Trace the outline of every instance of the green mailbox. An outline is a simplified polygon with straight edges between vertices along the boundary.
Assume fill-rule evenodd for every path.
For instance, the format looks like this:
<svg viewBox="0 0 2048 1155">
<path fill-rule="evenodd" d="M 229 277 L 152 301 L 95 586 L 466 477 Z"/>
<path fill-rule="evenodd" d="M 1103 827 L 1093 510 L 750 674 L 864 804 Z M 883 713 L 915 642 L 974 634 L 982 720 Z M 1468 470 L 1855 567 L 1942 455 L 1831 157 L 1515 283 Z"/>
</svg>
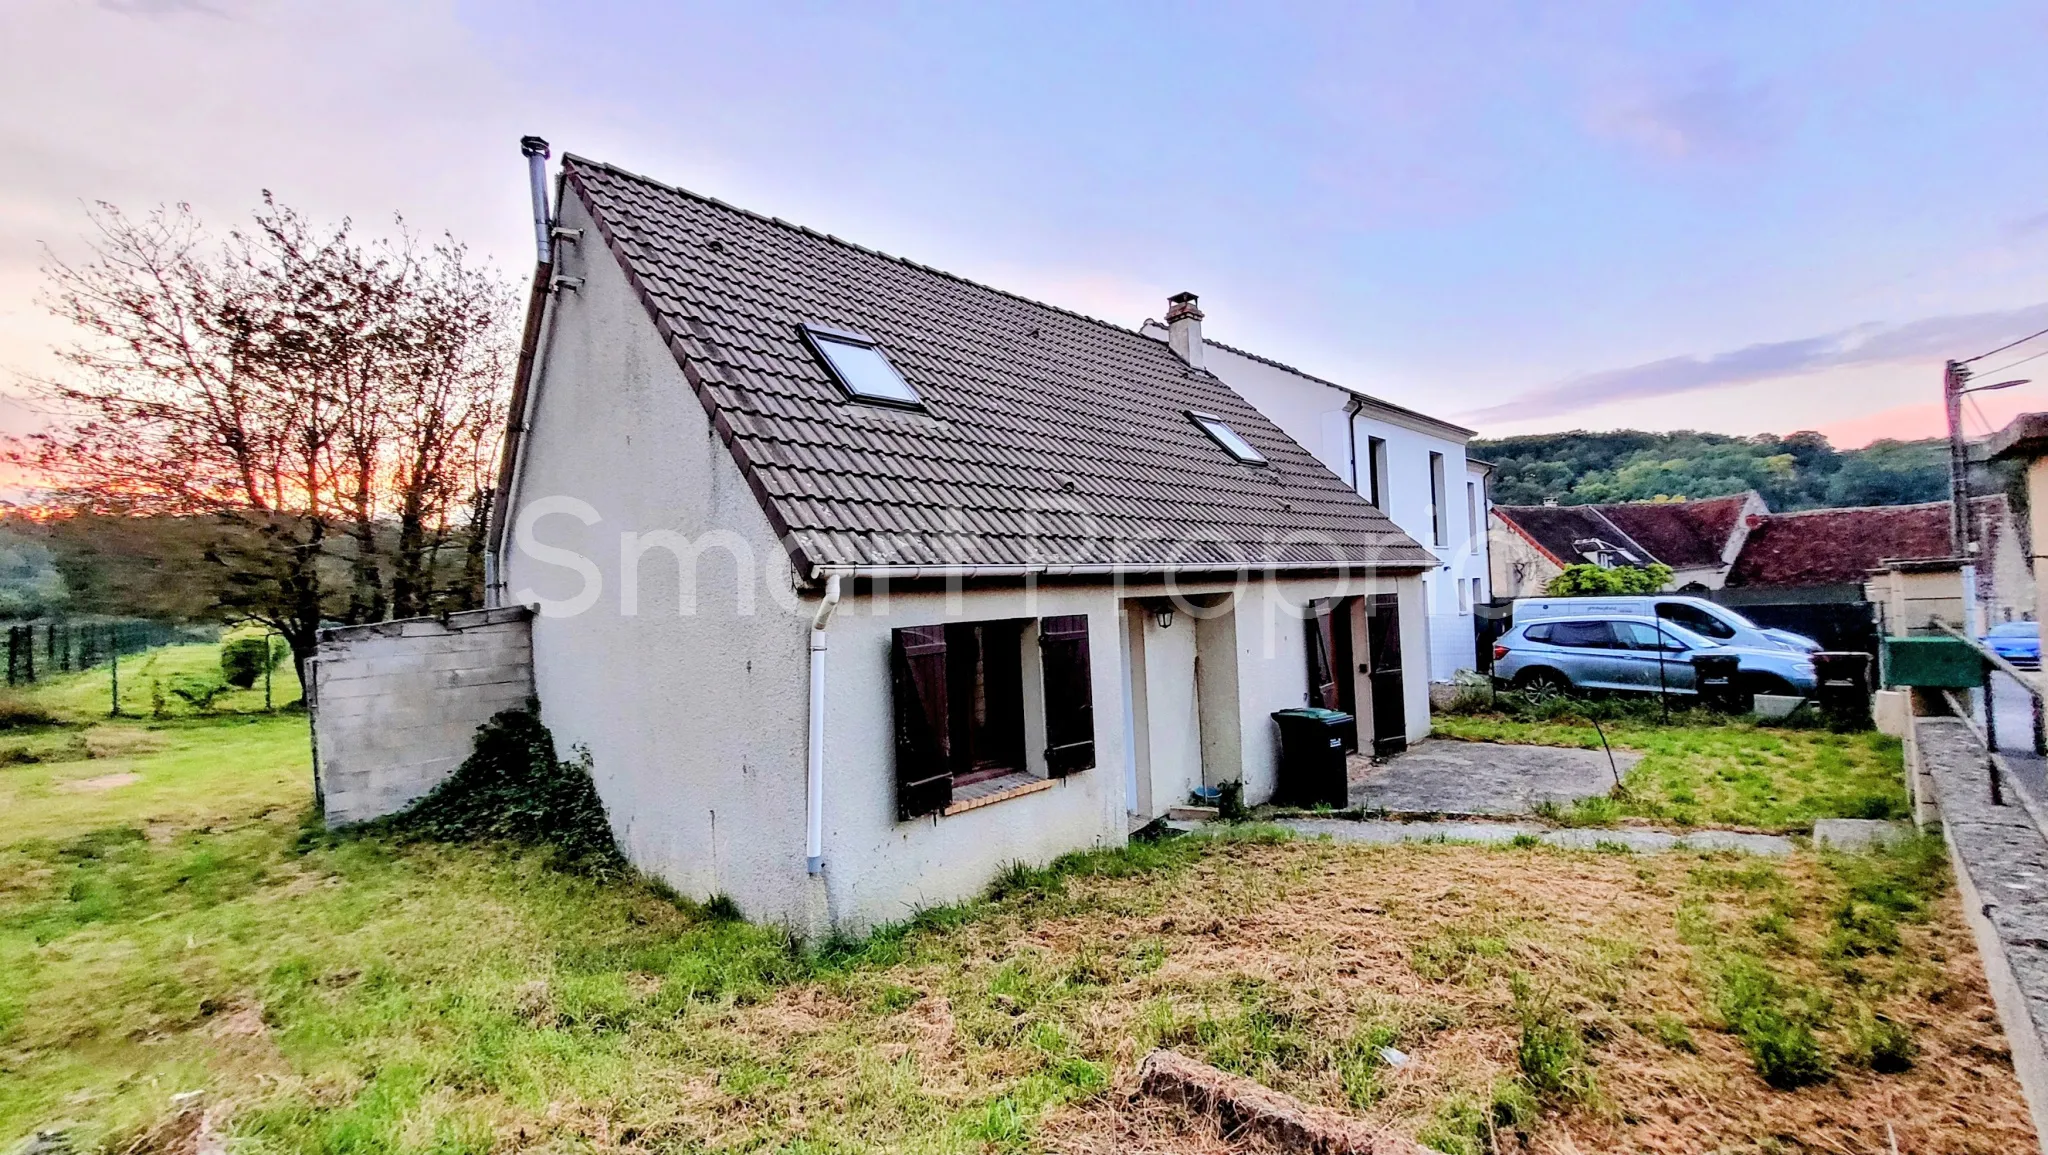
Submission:
<svg viewBox="0 0 2048 1155">
<path fill-rule="evenodd" d="M 1916 687 L 1936 689 L 1961 689 L 1982 687 L 1986 674 L 1986 661 L 1976 650 L 1960 639 L 1944 636 L 1914 636 L 1883 638 L 1883 682 L 1888 687 Z"/>
</svg>

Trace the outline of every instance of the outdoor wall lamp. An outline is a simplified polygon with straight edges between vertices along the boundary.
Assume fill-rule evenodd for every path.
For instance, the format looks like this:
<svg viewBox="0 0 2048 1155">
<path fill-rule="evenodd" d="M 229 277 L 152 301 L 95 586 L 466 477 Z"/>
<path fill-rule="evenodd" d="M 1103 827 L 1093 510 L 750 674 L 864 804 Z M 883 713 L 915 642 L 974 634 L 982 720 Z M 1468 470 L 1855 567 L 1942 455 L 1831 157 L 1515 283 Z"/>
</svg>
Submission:
<svg viewBox="0 0 2048 1155">
<path fill-rule="evenodd" d="M 1174 610 L 1171 604 L 1155 607 L 1153 614 L 1154 620 L 1159 629 L 1164 630 L 1170 628 L 1174 619 Z"/>
</svg>

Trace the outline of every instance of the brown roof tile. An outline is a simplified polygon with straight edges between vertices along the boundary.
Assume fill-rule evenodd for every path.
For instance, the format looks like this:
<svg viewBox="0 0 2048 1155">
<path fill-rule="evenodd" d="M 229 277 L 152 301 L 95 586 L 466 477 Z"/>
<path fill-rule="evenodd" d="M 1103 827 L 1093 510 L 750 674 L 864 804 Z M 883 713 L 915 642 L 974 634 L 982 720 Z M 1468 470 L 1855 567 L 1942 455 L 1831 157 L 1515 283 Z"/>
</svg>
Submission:
<svg viewBox="0 0 2048 1155">
<path fill-rule="evenodd" d="M 1433 566 L 1434 558 L 1212 374 L 1189 370 L 1158 340 L 575 157 L 564 160 L 566 187 L 583 201 L 800 565 L 1116 565 L 1162 571 L 1206 562 L 1284 567 Z M 799 335 L 805 323 L 859 331 L 874 339 L 925 401 L 925 413 L 849 404 Z M 1227 457 L 1185 414 L 1206 411 L 1225 419 L 1272 464 L 1250 468 Z"/>
<path fill-rule="evenodd" d="M 1860 583 L 1885 560 L 1951 557 L 1949 502 L 1899 506 L 1828 509 L 1769 515 L 1753 528 L 1727 579 L 1729 587 L 1808 587 Z M 1989 515 L 1994 521 L 2005 512 L 2002 496 L 1973 499 L 1973 510 L 1979 518 Z"/>
<path fill-rule="evenodd" d="M 1640 562 L 1645 564 L 1657 560 L 1649 551 L 1606 517 L 1597 505 L 1560 505 L 1556 506 L 1495 506 L 1492 511 L 1511 524 L 1554 561 L 1562 565 L 1578 564 L 1587 560 L 1584 544 L 1596 541 L 1632 554 Z"/>
<path fill-rule="evenodd" d="M 1727 497 L 1673 502 L 1639 502 L 1604 504 L 1597 507 L 1605 517 L 1646 548 L 1659 561 L 1678 569 L 1722 565 L 1726 547 L 1751 496 L 1746 493 Z"/>
</svg>

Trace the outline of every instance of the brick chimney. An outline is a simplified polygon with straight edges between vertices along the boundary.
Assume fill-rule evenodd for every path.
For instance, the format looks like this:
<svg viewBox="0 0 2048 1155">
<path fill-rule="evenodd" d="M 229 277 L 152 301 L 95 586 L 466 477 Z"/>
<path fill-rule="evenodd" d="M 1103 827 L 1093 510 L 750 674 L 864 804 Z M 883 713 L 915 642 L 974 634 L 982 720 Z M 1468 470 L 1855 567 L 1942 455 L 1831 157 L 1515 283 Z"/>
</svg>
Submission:
<svg viewBox="0 0 2048 1155">
<path fill-rule="evenodd" d="M 1193 369 L 1203 369 L 1203 340 L 1201 330 L 1202 313 L 1199 309 L 1197 295 L 1191 292 L 1182 292 L 1170 297 L 1165 319 L 1169 333 L 1169 343 L 1171 350 Z"/>
</svg>

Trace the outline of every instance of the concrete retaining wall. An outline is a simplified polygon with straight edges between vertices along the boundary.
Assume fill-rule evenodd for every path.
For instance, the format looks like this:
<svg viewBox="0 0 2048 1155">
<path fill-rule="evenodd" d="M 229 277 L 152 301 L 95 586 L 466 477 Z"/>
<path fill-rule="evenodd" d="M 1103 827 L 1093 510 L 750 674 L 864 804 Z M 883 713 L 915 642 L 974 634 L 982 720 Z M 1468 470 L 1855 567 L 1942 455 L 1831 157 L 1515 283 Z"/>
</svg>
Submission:
<svg viewBox="0 0 2048 1155">
<path fill-rule="evenodd" d="M 335 827 L 395 813 L 431 790 L 470 755 L 475 729 L 498 712 L 522 705 L 534 695 L 529 609 L 512 607 L 324 630 L 313 668 L 312 719 L 317 779 L 327 823 Z"/>
<path fill-rule="evenodd" d="M 1909 773 L 1926 776 L 1918 785 L 1932 786 L 1966 918 L 1972 931 L 2011 1051 L 2013 1063 L 2044 1151 L 2048 1152 L 2048 980 L 2048 843 L 2034 808 L 2010 775 L 2000 775 L 2004 788 L 1993 798 L 1990 760 L 1974 735 L 1959 718 L 1916 718 L 1909 752 Z"/>
</svg>

